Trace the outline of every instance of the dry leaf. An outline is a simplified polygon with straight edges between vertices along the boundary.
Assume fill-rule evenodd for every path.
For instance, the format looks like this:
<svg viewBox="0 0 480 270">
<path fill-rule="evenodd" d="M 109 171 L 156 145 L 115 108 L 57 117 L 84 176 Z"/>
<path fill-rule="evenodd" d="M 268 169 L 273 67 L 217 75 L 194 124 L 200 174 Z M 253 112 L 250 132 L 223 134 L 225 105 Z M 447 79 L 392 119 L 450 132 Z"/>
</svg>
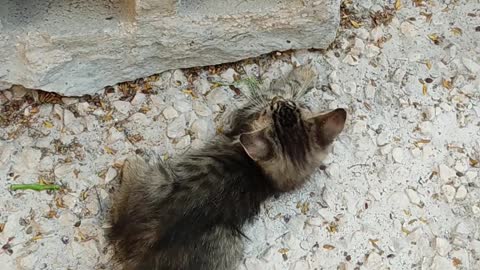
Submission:
<svg viewBox="0 0 480 270">
<path fill-rule="evenodd" d="M 423 83 L 422 86 L 422 92 L 425 97 L 427 94 L 428 88 L 426 83 Z"/>
<path fill-rule="evenodd" d="M 402 226 L 401 229 L 401 230 L 404 234 L 408 236 L 408 235 L 412 233 L 411 231 Z"/>
<path fill-rule="evenodd" d="M 451 29 L 451 31 L 454 35 L 458 35 L 459 36 L 463 34 L 463 33 L 462 29 L 458 28 L 459 27 L 455 27 Z"/>
<path fill-rule="evenodd" d="M 447 89 L 449 90 L 453 89 L 453 87 L 452 82 L 445 79 L 442 79 L 442 86 Z"/>
<path fill-rule="evenodd" d="M 44 127 L 47 128 L 53 128 L 54 127 L 53 123 L 52 123 L 49 121 L 44 121 L 43 124 Z"/>
<path fill-rule="evenodd" d="M 425 64 L 429 70 L 432 68 L 432 65 L 430 61 L 428 59 L 427 61 L 426 59 Z"/>
<path fill-rule="evenodd" d="M 396 0 L 395 3 L 395 8 L 396 10 L 400 10 L 402 7 L 402 5 L 401 0 Z"/>
<path fill-rule="evenodd" d="M 362 23 L 354 21 L 355 20 L 350 20 L 351 25 L 355 28 L 358 28 L 362 26 Z"/>
<path fill-rule="evenodd" d="M 327 227 L 327 231 L 331 232 L 329 233 L 334 233 L 338 232 L 338 225 L 333 222 L 331 222 Z"/>
<path fill-rule="evenodd" d="M 437 34 L 435 33 L 428 35 L 428 37 L 435 45 L 439 45 L 443 40 L 443 38 Z"/>
<path fill-rule="evenodd" d="M 335 249 L 335 246 L 327 244 L 323 245 L 323 248 L 327 250 L 331 250 Z"/>
<path fill-rule="evenodd" d="M 475 167 L 479 164 L 479 161 L 471 158 L 469 158 L 469 160 L 470 166 Z"/>
<path fill-rule="evenodd" d="M 117 151 L 107 146 L 104 146 L 104 150 L 107 151 L 105 152 L 111 155 L 114 155 L 116 152 Z"/>
<path fill-rule="evenodd" d="M 289 249 L 287 248 L 281 248 L 277 251 L 282 254 L 287 254 L 289 251 Z"/>
<path fill-rule="evenodd" d="M 5 227 L 5 223 L 0 223 L 0 233 L 2 233 Z"/>
<path fill-rule="evenodd" d="M 433 15 L 432 13 L 420 12 L 420 14 L 424 16 L 426 21 L 426 22 L 430 23 L 432 20 L 432 15 Z"/>
<path fill-rule="evenodd" d="M 197 98 L 197 97 L 193 91 L 189 89 L 184 89 L 186 90 L 182 90 L 182 92 L 189 95 L 193 98 Z"/>
<path fill-rule="evenodd" d="M 453 266 L 458 268 L 461 264 L 462 266 L 462 261 L 459 259 L 455 257 L 454 257 L 452 261 Z"/>
</svg>

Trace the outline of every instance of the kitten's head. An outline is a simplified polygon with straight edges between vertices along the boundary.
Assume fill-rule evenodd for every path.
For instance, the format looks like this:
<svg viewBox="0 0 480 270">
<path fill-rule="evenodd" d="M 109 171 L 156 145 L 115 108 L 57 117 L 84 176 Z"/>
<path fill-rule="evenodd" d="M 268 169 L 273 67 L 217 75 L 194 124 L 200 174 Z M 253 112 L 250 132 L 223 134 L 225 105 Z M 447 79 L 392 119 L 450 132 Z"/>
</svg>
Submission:
<svg viewBox="0 0 480 270">
<path fill-rule="evenodd" d="M 290 100 L 285 100 L 279 97 L 273 100 L 270 105 L 259 113 L 258 118 L 251 122 L 256 131 L 241 134 L 239 138 L 241 144 L 246 152 L 272 179 L 277 189 L 284 191 L 290 190 L 302 184 L 305 180 L 322 162 L 328 153 L 329 147 L 336 137 L 343 129 L 346 118 L 346 110 L 338 109 L 325 114 L 313 115 L 306 109 Z"/>
<path fill-rule="evenodd" d="M 344 109 L 337 109 L 327 113 L 314 114 L 293 96 L 287 98 L 276 96 L 264 102 L 262 106 L 254 106 L 255 111 L 249 108 L 250 114 L 247 118 L 248 125 L 239 136 L 240 143 L 248 155 L 263 169 L 264 173 L 271 177 L 275 186 L 278 190 L 285 191 L 291 190 L 303 184 L 308 176 L 312 174 L 315 169 L 319 167 L 329 151 L 330 146 L 339 133 L 343 130 L 347 114 Z"/>
</svg>

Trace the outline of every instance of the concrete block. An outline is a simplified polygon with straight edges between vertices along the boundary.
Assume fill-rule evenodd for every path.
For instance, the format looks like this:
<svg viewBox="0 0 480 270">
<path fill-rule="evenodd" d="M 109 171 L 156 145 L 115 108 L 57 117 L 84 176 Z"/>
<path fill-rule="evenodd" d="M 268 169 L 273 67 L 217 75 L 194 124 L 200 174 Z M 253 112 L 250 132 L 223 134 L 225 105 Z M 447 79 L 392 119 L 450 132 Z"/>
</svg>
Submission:
<svg viewBox="0 0 480 270">
<path fill-rule="evenodd" d="M 325 48 L 333 41 L 339 21 L 339 10 L 340 0 L 108 0 L 78 0 L 68 1 L 50 0 L 34 1 L 0 0 L 0 88 L 13 84 L 20 84 L 26 87 L 51 91 L 70 96 L 97 93 L 107 86 L 171 69 L 210 65 L 236 61 L 278 50 L 309 48 Z"/>
</svg>

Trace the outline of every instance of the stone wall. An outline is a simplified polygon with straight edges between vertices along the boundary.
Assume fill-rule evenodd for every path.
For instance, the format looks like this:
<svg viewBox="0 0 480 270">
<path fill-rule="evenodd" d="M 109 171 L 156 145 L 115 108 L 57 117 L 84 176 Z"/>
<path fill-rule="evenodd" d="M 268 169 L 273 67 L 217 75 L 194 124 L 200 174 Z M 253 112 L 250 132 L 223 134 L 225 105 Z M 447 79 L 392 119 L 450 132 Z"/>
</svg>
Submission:
<svg viewBox="0 0 480 270">
<path fill-rule="evenodd" d="M 78 0 L 62 1 L 54 0 L 34 1 L 0 0 L 0 90 L 12 84 L 20 84 L 28 88 L 35 88 L 71 96 L 96 93 L 105 86 L 146 76 L 170 69 L 219 64 L 257 56 L 272 51 L 305 48 L 326 48 L 334 38 L 339 21 L 339 0 L 109 0 Z"/>
</svg>

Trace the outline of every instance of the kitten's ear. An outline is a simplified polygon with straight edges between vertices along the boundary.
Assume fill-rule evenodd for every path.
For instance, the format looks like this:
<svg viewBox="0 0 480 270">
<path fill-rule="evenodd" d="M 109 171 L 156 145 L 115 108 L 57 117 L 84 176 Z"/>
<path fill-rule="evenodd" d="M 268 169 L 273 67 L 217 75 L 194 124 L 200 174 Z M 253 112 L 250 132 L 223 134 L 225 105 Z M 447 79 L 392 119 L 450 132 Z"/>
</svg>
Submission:
<svg viewBox="0 0 480 270">
<path fill-rule="evenodd" d="M 242 146 L 248 155 L 255 161 L 263 161 L 267 160 L 271 158 L 273 149 L 271 143 L 267 138 L 265 129 L 256 131 L 249 133 L 245 133 L 240 135 L 239 139 Z"/>
<path fill-rule="evenodd" d="M 313 117 L 308 120 L 309 122 L 313 123 L 315 135 L 318 143 L 322 146 L 328 145 L 333 142 L 335 138 L 343 129 L 346 121 L 347 113 L 345 109 L 340 108 L 325 114 L 318 115 Z"/>
</svg>

